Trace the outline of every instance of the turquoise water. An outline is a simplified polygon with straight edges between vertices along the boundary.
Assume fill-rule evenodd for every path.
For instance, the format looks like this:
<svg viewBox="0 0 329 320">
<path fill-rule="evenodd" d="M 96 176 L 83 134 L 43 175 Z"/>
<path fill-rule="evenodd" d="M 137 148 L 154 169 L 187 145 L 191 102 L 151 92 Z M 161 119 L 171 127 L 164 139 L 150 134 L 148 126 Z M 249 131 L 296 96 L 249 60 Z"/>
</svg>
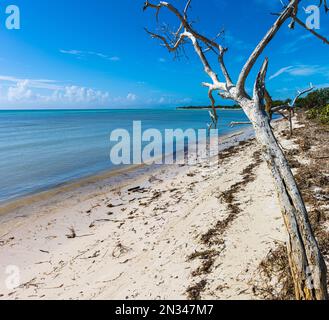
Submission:
<svg viewBox="0 0 329 320">
<path fill-rule="evenodd" d="M 62 111 L 0 111 L 0 202 L 6 201 L 45 190 L 76 179 L 90 176 L 106 170 L 118 169 L 113 166 L 110 160 L 110 134 L 113 129 L 122 128 L 131 131 L 133 121 L 142 121 L 143 129 L 154 128 L 161 130 L 182 128 L 205 129 L 209 119 L 208 111 L 204 110 L 126 110 Z M 224 110 L 219 112 L 220 119 L 219 132 L 224 135 L 237 128 L 231 129 L 228 124 L 232 121 L 246 121 L 246 117 L 241 110 L 230 111 Z"/>
</svg>

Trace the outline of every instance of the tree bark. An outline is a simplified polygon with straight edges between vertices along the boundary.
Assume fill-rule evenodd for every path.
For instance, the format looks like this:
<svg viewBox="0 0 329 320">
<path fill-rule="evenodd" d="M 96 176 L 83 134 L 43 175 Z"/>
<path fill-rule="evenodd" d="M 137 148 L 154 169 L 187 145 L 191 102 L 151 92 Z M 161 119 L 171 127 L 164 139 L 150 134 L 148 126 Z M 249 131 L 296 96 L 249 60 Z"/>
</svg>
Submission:
<svg viewBox="0 0 329 320">
<path fill-rule="evenodd" d="M 287 246 L 290 266 L 295 288 L 295 292 L 297 300 L 327 300 L 328 296 L 326 278 L 327 280 L 327 270 L 324 260 L 317 243 L 309 220 L 307 211 L 301 194 L 287 160 L 274 134 L 269 122 L 267 115 L 257 106 L 251 109 L 247 109 L 255 130 L 256 138 L 262 147 L 263 154 L 273 175 L 279 199 L 286 228 L 289 236 L 289 240 Z"/>
</svg>

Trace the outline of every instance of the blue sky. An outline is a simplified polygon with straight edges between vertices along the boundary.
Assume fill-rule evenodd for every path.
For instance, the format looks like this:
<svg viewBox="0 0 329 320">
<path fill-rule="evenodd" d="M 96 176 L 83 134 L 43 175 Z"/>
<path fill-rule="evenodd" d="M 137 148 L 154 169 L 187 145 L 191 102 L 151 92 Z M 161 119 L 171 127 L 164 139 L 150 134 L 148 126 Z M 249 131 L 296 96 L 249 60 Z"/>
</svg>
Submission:
<svg viewBox="0 0 329 320">
<path fill-rule="evenodd" d="M 143 1 L 135 0 L 54 0 L 50 1 L 38 0 L 0 0 L 0 109 L 27 108 L 113 108 L 164 107 L 182 105 L 209 104 L 206 91 L 200 84 L 208 80 L 199 61 L 190 47 L 186 47 L 190 59 L 183 58 L 177 62 L 156 40 L 149 39 L 144 30 L 144 26 L 156 31 L 157 26 L 153 11 L 142 12 Z M 234 80 L 248 56 L 276 18 L 269 13 L 279 11 L 281 5 L 279 0 L 238 0 L 239 5 L 234 5 L 228 0 L 194 0 L 189 17 L 198 22 L 196 29 L 210 36 L 214 36 L 224 27 L 226 32 L 220 43 L 230 47 L 225 59 Z M 329 85 L 329 48 L 297 26 L 293 32 L 286 25 L 264 53 L 270 58 L 268 87 L 274 98 L 283 98 L 293 96 L 295 91 L 308 86 L 309 82 L 321 87 Z M 6 16 L 6 6 L 14 4 L 20 8 L 21 18 L 21 30 L 7 30 L 5 26 Z M 329 17 L 321 11 L 321 34 L 329 35 Z M 174 26 L 178 23 L 170 15 L 162 13 L 160 19 Z M 250 89 L 258 67 L 257 65 L 248 82 Z M 186 1 L 174 0 L 171 2 L 182 8 Z M 318 4 L 318 0 L 304 0 L 304 5 Z M 307 16 L 302 8 L 299 16 L 306 21 Z"/>
</svg>

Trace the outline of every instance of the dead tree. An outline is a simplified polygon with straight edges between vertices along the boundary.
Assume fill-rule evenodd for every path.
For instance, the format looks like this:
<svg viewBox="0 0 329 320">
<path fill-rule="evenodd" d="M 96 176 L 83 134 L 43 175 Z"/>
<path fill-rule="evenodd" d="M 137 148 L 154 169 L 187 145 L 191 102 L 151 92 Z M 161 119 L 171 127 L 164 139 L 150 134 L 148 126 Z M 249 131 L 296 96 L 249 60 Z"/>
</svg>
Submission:
<svg viewBox="0 0 329 320">
<path fill-rule="evenodd" d="M 246 81 L 249 74 L 265 49 L 285 23 L 290 20 L 289 28 L 293 28 L 296 23 L 302 26 L 325 43 L 329 44 L 328 40 L 313 30 L 309 30 L 303 22 L 297 16 L 301 0 L 290 0 L 288 5 L 286 5 L 264 37 L 257 45 L 243 67 L 236 83 L 232 80 L 223 58 L 228 50 L 219 44 L 216 36 L 213 40 L 196 31 L 188 16 L 191 0 L 188 1 L 183 13 L 168 2 L 161 1 L 155 4 L 147 1 L 144 6 L 144 10 L 149 9 L 155 10 L 157 19 L 161 10 L 169 10 L 179 21 L 179 28 L 170 34 L 169 38 L 165 35 L 148 31 L 152 38 L 158 39 L 171 53 L 181 49 L 189 40 L 203 65 L 205 73 L 209 76 L 211 82 L 204 82 L 203 86 L 208 88 L 208 95 L 214 107 L 214 100 L 213 94 L 217 92 L 222 98 L 232 100 L 241 106 L 254 128 L 257 140 L 261 147 L 265 158 L 272 173 L 281 205 L 282 212 L 289 238 L 287 245 L 290 267 L 295 286 L 295 292 L 297 300 L 323 300 L 328 299 L 326 266 L 310 224 L 308 214 L 301 194 L 286 158 L 272 130 L 269 117 L 265 110 L 267 93 L 265 82 L 268 65 L 268 59 L 266 58 L 254 84 L 253 96 L 249 96 L 245 88 Z M 213 52 L 217 57 L 222 77 L 221 79 L 210 64 L 206 54 Z M 217 112 L 213 106 L 214 118 Z"/>
<path fill-rule="evenodd" d="M 296 104 L 299 98 L 303 96 L 303 95 L 312 91 L 315 89 L 313 85 L 311 84 L 310 83 L 310 88 L 300 91 L 298 91 L 298 93 L 294 99 L 287 103 L 282 105 L 273 107 L 273 103 L 272 99 L 267 92 L 268 99 L 266 100 L 266 104 L 265 109 L 268 114 L 271 122 L 273 118 L 273 114 L 277 113 L 278 114 L 282 116 L 285 120 L 289 121 L 290 127 L 290 136 L 294 135 L 293 134 L 293 123 L 292 119 L 295 114 Z M 249 121 L 245 122 L 236 122 L 234 121 L 230 123 L 231 128 L 232 127 L 239 125 L 249 125 L 253 124 Z M 284 113 L 286 111 L 287 115 Z"/>
<path fill-rule="evenodd" d="M 272 99 L 267 92 L 267 97 L 265 109 L 269 116 L 272 122 L 273 116 L 276 113 L 282 116 L 285 120 L 289 121 L 290 131 L 290 137 L 294 136 L 293 135 L 293 116 L 295 115 L 296 105 L 297 102 L 299 98 L 315 89 L 313 85 L 311 84 L 310 83 L 310 88 L 300 91 L 296 92 L 298 93 L 295 97 L 294 99 L 287 103 L 279 106 L 273 107 L 273 103 Z M 236 122 L 234 121 L 230 123 L 231 128 L 232 127 L 239 125 L 251 125 L 252 123 L 248 121 L 249 122 Z M 286 112 L 287 114 L 284 113 Z"/>
<path fill-rule="evenodd" d="M 272 117 L 272 114 L 277 113 L 281 114 L 284 118 L 288 120 L 290 125 L 290 136 L 294 135 L 293 134 L 293 123 L 292 119 L 294 115 L 296 107 L 296 104 L 299 98 L 315 89 L 313 85 L 311 84 L 310 83 L 310 87 L 304 90 L 300 91 L 298 91 L 298 93 L 294 99 L 289 103 L 285 105 L 275 107 L 270 109 L 270 117 Z M 281 112 L 287 111 L 288 115 L 289 116 L 286 116 Z"/>
</svg>

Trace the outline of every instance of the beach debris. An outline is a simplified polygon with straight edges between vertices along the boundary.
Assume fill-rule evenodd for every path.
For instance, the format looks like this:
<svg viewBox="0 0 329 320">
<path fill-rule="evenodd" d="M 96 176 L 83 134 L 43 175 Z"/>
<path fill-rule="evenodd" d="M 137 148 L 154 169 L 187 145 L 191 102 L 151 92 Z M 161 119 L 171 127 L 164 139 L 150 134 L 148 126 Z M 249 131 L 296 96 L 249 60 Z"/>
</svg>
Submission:
<svg viewBox="0 0 329 320">
<path fill-rule="evenodd" d="M 141 188 L 142 187 L 139 186 L 135 187 L 128 189 L 128 192 L 136 192 L 140 190 Z"/>
<path fill-rule="evenodd" d="M 162 192 L 161 191 L 158 191 L 154 192 L 151 199 L 149 200 L 151 201 L 155 200 L 161 197 L 162 196 Z"/>
<path fill-rule="evenodd" d="M 8 235 L 10 233 L 8 232 L 0 236 L 0 240 L 1 239 Z"/>
<path fill-rule="evenodd" d="M 186 292 L 187 295 L 189 300 L 201 300 L 201 293 L 204 291 L 207 284 L 207 281 L 205 280 L 203 280 L 193 286 L 189 287 Z"/>
<path fill-rule="evenodd" d="M 130 250 L 129 248 L 125 246 L 120 243 L 118 243 L 114 249 L 112 253 L 112 256 L 115 258 L 119 258 L 123 255 L 129 252 Z"/>
<path fill-rule="evenodd" d="M 86 234 L 82 235 L 76 236 L 76 238 L 81 238 L 93 236 L 96 234 Z"/>
<path fill-rule="evenodd" d="M 35 265 L 49 264 L 52 265 L 52 262 L 50 261 L 39 261 L 41 262 L 36 262 Z"/>
<path fill-rule="evenodd" d="M 110 222 L 113 220 L 107 219 L 96 219 L 98 220 L 94 220 L 90 225 L 89 228 L 91 228 L 95 227 L 95 224 L 98 223 L 106 222 Z"/>
<path fill-rule="evenodd" d="M 290 272 L 289 265 L 287 250 L 285 244 L 277 244 L 277 248 L 275 250 L 271 249 L 266 257 L 260 264 L 257 271 L 260 276 L 260 283 L 255 281 L 253 284 L 252 289 L 254 295 L 265 299 L 278 300 L 292 300 L 295 298 L 294 293 L 294 286 L 293 279 Z"/>
<path fill-rule="evenodd" d="M 51 240 L 56 239 L 59 237 L 55 236 L 48 236 L 44 238 L 47 240 Z"/>
<path fill-rule="evenodd" d="M 114 208 L 119 207 L 125 205 L 123 203 L 117 204 L 115 205 L 111 203 L 110 203 L 106 206 L 109 208 Z"/>
<path fill-rule="evenodd" d="M 82 259 L 86 260 L 89 259 L 94 259 L 98 257 L 99 255 L 100 257 L 100 252 L 101 254 L 100 250 L 96 250 L 98 251 L 95 251 L 93 255 L 89 256 L 84 258 L 85 257 L 79 258 Z"/>
<path fill-rule="evenodd" d="M 74 228 L 75 227 L 71 227 L 70 229 L 69 227 L 70 234 L 68 234 L 65 236 L 69 239 L 73 239 L 77 237 L 76 232 Z"/>
<path fill-rule="evenodd" d="M 108 280 L 101 281 L 97 281 L 97 283 L 107 283 L 115 281 L 119 279 L 124 273 L 123 271 L 122 273 L 121 273 L 116 277 L 112 279 Z"/>
<path fill-rule="evenodd" d="M 37 288 L 41 285 L 43 285 L 43 283 L 36 283 L 37 278 L 33 278 L 33 279 L 19 286 L 20 289 L 29 289 L 31 287 Z"/>
<path fill-rule="evenodd" d="M 38 250 L 43 253 L 50 254 L 50 252 L 45 250 Z"/>
<path fill-rule="evenodd" d="M 148 181 L 149 181 L 149 183 L 159 182 L 159 183 L 163 182 L 163 180 L 159 178 L 158 178 L 155 176 L 151 176 Z"/>
<path fill-rule="evenodd" d="M 53 290 L 60 289 L 64 287 L 64 284 L 62 284 L 56 287 L 51 287 L 43 288 L 43 290 Z"/>
<path fill-rule="evenodd" d="M 218 254 L 220 253 L 215 250 L 207 250 L 203 251 L 196 251 L 192 254 L 189 257 L 188 255 L 187 261 L 192 261 L 196 259 L 200 259 L 205 260 L 210 258 L 208 257 L 212 257 L 220 255 Z"/>
<path fill-rule="evenodd" d="M 206 233 L 201 236 L 201 243 L 210 246 L 214 245 L 222 245 L 226 242 L 223 239 L 224 234 L 236 219 L 241 212 L 240 204 L 237 198 L 237 195 L 244 190 L 247 185 L 255 181 L 256 177 L 255 171 L 259 166 L 261 162 L 261 154 L 259 150 L 256 150 L 253 155 L 254 162 L 247 166 L 241 173 L 243 179 L 232 186 L 227 191 L 223 192 L 219 198 L 223 200 L 227 205 L 229 212 L 228 216 L 223 220 L 217 222 L 215 226 Z"/>
<path fill-rule="evenodd" d="M 132 188 L 128 189 L 128 193 L 146 193 L 148 190 L 145 188 L 139 186 Z"/>
<path fill-rule="evenodd" d="M 193 260 L 198 259 L 202 260 L 202 264 L 196 270 L 192 272 L 192 277 L 200 276 L 204 274 L 209 274 L 211 271 L 215 262 L 217 257 L 219 256 L 219 252 L 215 250 L 207 250 L 203 251 L 197 251 L 190 255 L 187 259 L 187 261 L 195 261 Z"/>
<path fill-rule="evenodd" d="M 97 204 L 93 206 L 92 207 L 92 208 L 85 212 L 88 214 L 92 213 L 93 210 L 101 206 L 99 205 L 101 204 Z"/>
<path fill-rule="evenodd" d="M 3 246 L 9 243 L 14 240 L 15 240 L 15 237 L 10 237 L 9 239 L 5 240 L 0 240 L 0 246 Z"/>
</svg>

